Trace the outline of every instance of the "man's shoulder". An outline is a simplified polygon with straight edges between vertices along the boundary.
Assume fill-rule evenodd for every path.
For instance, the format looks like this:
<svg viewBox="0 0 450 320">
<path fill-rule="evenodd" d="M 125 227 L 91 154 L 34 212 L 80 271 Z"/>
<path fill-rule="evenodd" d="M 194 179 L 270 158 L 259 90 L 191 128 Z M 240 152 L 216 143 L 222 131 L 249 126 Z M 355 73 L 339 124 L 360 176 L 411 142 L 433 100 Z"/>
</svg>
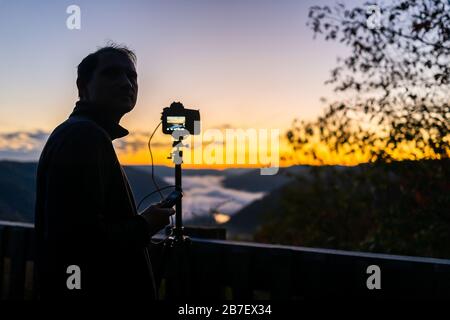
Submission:
<svg viewBox="0 0 450 320">
<path fill-rule="evenodd" d="M 105 130 L 93 121 L 86 119 L 79 119 L 71 117 L 65 121 L 55 128 L 50 137 L 49 140 L 60 141 L 65 141 L 73 143 L 78 142 L 85 144 L 92 144 L 105 143 L 110 144 L 111 142 Z"/>
<path fill-rule="evenodd" d="M 113 156 L 114 150 L 111 141 L 104 130 L 94 122 L 89 120 L 78 120 L 71 117 L 56 127 L 51 134 L 47 141 L 41 156 L 40 160 L 46 159 L 49 157 L 53 159 L 61 159 L 59 158 L 69 159 L 75 155 L 83 154 L 86 161 L 101 154 Z M 76 161 L 77 157 L 72 160 Z"/>
</svg>

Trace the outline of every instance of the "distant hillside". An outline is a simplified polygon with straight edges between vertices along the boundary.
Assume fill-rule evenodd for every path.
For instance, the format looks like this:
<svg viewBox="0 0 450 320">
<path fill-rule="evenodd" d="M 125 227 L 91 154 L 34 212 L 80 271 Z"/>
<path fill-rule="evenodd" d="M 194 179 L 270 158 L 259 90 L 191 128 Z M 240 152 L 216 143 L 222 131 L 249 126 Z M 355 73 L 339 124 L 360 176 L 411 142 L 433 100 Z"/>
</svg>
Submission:
<svg viewBox="0 0 450 320">
<path fill-rule="evenodd" d="M 194 176 L 192 175 L 199 176 L 209 175 L 218 176 L 235 176 L 239 175 L 244 174 L 252 170 L 253 169 L 239 168 L 233 168 L 221 170 L 211 169 L 190 169 L 182 168 L 183 176 Z M 174 176 L 174 167 L 155 165 L 154 168 L 154 174 L 160 177 L 170 177 Z M 136 166 L 130 166 L 130 167 L 147 172 L 147 173 L 151 173 L 152 169 L 150 165 L 140 165 Z"/>
<path fill-rule="evenodd" d="M 226 178 L 224 182 L 226 187 L 249 191 L 268 191 L 269 193 L 261 199 L 251 203 L 233 215 L 227 223 L 221 226 L 227 228 L 228 237 L 231 239 L 235 238 L 247 240 L 253 240 L 253 236 L 258 229 L 265 221 L 266 212 L 276 212 L 280 210 L 283 193 L 290 192 L 293 190 L 304 190 L 310 187 L 313 178 L 311 175 L 311 167 L 307 166 L 293 166 L 286 168 L 281 168 L 278 174 L 273 176 L 261 176 L 258 170 L 254 170 L 241 176 Z M 327 176 L 334 170 L 340 171 L 347 170 L 354 170 L 359 167 L 327 166 L 317 167 L 317 173 L 321 176 Z M 294 177 L 301 177 L 301 182 Z"/>
<path fill-rule="evenodd" d="M 308 166 L 293 166 L 285 168 L 280 168 L 277 174 L 273 175 L 260 175 L 260 169 L 242 168 L 233 168 L 221 170 L 209 169 L 182 169 L 183 176 L 204 176 L 208 175 L 215 176 L 224 176 L 223 185 L 226 189 L 227 188 L 251 192 L 269 192 L 282 186 L 291 181 L 293 175 L 301 175 L 303 176 L 308 174 Z M 162 178 L 174 176 L 174 168 L 165 166 L 154 166 L 154 175 Z M 147 173 L 151 173 L 151 166 L 145 165 L 147 166 L 131 166 L 132 168 L 143 171 Z"/>
<path fill-rule="evenodd" d="M 173 176 L 174 174 L 174 168 L 169 167 L 167 166 L 155 165 L 154 168 L 154 175 L 160 177 Z M 127 167 L 132 168 L 138 170 L 139 170 L 148 174 L 151 174 L 153 168 L 149 165 L 132 165 L 134 166 L 129 166 Z"/>
<path fill-rule="evenodd" d="M 27 222 L 33 222 L 34 218 L 35 186 L 35 179 L 37 163 L 24 163 L 12 161 L 0 161 L 0 219 L 7 220 Z M 290 168 L 282 168 L 278 174 L 273 176 L 261 176 L 259 169 L 193 170 L 183 170 L 183 175 L 217 175 L 224 176 L 224 187 L 247 191 L 262 191 L 267 192 L 276 189 L 290 181 L 291 178 L 287 174 L 293 171 L 302 171 L 305 167 L 292 167 Z M 155 190 L 151 177 L 151 166 L 125 166 L 124 168 L 127 175 L 137 203 L 146 195 Z M 171 176 L 174 174 L 173 168 L 162 166 L 155 166 L 155 179 L 159 187 L 163 187 L 169 185 L 160 177 Z M 142 208 L 152 203 L 160 200 L 159 194 L 155 193 L 142 204 Z M 162 194 L 167 194 L 172 189 L 166 189 Z"/>
<path fill-rule="evenodd" d="M 35 186 L 36 179 L 35 175 L 37 167 L 37 163 L 25 163 L 9 161 L 0 161 L 0 219 L 4 220 L 26 222 L 32 222 L 34 218 Z"/>
<path fill-rule="evenodd" d="M 255 169 L 239 175 L 228 175 L 223 182 L 224 187 L 251 192 L 269 192 L 278 188 L 293 180 L 293 174 L 297 174 L 304 175 L 308 174 L 308 166 L 293 166 L 286 168 L 280 168 L 279 172 L 275 175 L 260 175 L 260 169 Z"/>
<path fill-rule="evenodd" d="M 26 163 L 11 161 L 0 161 L 0 220 L 24 222 L 34 222 L 35 189 L 36 179 L 37 163 Z M 155 190 L 150 174 L 131 167 L 125 166 L 124 169 L 127 175 L 137 204 L 145 195 Z M 160 197 L 156 193 L 142 204 L 144 205 L 154 202 L 159 201 Z M 163 187 L 167 185 L 161 178 L 154 176 L 159 187 Z M 166 192 L 171 190 L 167 190 L 163 192 Z"/>
<path fill-rule="evenodd" d="M 269 210 L 275 210 L 279 207 L 282 191 L 285 186 L 274 190 L 263 198 L 255 201 L 242 209 L 234 215 L 231 218 L 227 223 L 223 225 L 227 230 L 228 237 L 232 239 L 236 237 L 242 238 L 246 238 L 247 240 L 251 240 L 253 235 L 264 220 L 265 213 Z"/>
<path fill-rule="evenodd" d="M 35 187 L 36 163 L 24 163 L 9 161 L 0 161 L 0 220 L 5 220 L 27 222 L 34 222 Z M 289 183 L 293 179 L 288 175 L 293 172 L 305 172 L 305 167 L 282 168 L 278 175 L 272 176 L 261 176 L 258 169 L 227 169 L 222 171 L 218 170 L 183 170 L 183 175 L 221 175 L 225 177 L 224 182 L 225 187 L 247 191 L 263 191 L 268 192 L 276 190 Z M 247 232 L 253 231 L 263 210 L 277 204 L 277 192 L 273 192 L 264 198 L 246 207 L 236 214 L 229 223 L 230 228 L 239 228 Z M 124 166 L 137 205 L 148 193 L 155 191 L 155 187 L 151 178 L 150 166 Z M 160 188 L 168 185 L 158 174 L 173 176 L 173 168 L 158 166 L 155 172 L 155 180 Z M 141 205 L 141 210 L 150 204 L 160 200 L 159 193 L 155 193 Z M 163 195 L 169 193 L 172 189 L 162 190 Z"/>
</svg>

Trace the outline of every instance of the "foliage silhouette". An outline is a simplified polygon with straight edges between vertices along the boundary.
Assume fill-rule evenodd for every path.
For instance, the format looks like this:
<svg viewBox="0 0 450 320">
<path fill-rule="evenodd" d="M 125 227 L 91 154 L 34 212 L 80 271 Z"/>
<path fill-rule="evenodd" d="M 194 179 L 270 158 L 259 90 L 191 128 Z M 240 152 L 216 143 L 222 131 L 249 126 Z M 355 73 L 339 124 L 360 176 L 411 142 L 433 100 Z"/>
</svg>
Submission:
<svg viewBox="0 0 450 320">
<path fill-rule="evenodd" d="M 315 35 L 323 35 L 327 41 L 339 41 L 352 49 L 347 57 L 339 60 L 327 83 L 334 85 L 336 100 L 330 103 L 322 116 L 314 121 L 295 121 L 287 136 L 297 155 L 312 159 L 313 164 L 366 163 L 347 168 L 319 166 L 312 169 L 312 179 L 305 180 L 299 177 L 297 182 L 285 188 L 280 208 L 271 212 L 263 226 L 255 235 L 255 241 L 317 247 L 450 258 L 450 133 L 450 3 L 446 0 L 398 0 L 379 5 L 380 22 L 376 27 L 367 20 L 372 19 L 373 10 L 368 10 L 370 3 L 348 10 L 342 3 L 335 6 L 315 6 L 310 9 L 308 23 Z"/>
<path fill-rule="evenodd" d="M 310 9 L 308 24 L 316 35 L 323 35 L 327 41 L 338 41 L 351 48 L 351 53 L 344 59 L 338 59 L 338 66 L 333 69 L 328 83 L 333 85 L 339 99 L 329 104 L 325 113 L 315 121 L 307 122 L 295 120 L 293 127 L 286 136 L 297 151 L 314 158 L 317 163 L 326 163 L 326 153 L 337 158 L 351 156 L 371 162 L 410 159 L 437 159 L 448 158 L 450 153 L 449 137 L 450 123 L 450 3 L 446 0 L 431 0 L 421 1 L 408 0 L 390 2 L 380 8 L 380 28 L 373 28 L 367 23 L 369 14 L 365 7 L 346 8 L 341 3 L 332 8 L 315 6 Z"/>
</svg>

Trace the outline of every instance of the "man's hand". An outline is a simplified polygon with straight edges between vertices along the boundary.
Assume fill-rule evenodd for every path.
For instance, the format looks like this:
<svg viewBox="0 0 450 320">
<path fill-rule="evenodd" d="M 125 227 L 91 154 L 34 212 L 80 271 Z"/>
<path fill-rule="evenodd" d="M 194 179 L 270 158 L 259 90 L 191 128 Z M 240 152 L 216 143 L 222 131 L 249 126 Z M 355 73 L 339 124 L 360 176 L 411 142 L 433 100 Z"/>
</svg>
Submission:
<svg viewBox="0 0 450 320">
<path fill-rule="evenodd" d="M 149 226 L 150 233 L 151 237 L 170 223 L 169 217 L 175 213 L 175 210 L 172 208 L 159 208 L 160 204 L 155 204 L 157 205 L 152 205 L 145 209 L 141 214 L 141 215 L 147 222 Z"/>
</svg>

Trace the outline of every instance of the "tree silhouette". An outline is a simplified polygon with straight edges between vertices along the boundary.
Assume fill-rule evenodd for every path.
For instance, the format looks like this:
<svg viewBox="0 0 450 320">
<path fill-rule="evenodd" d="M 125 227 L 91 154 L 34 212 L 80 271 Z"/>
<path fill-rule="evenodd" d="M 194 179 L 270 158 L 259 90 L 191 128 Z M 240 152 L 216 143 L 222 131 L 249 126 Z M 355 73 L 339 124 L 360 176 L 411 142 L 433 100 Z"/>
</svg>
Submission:
<svg viewBox="0 0 450 320">
<path fill-rule="evenodd" d="M 448 158 L 450 154 L 449 137 L 450 121 L 450 2 L 446 0 L 407 0 L 386 2 L 383 6 L 369 3 L 349 10 L 342 4 L 331 6 L 315 6 L 310 8 L 308 25 L 313 29 L 314 36 L 323 35 L 327 41 L 338 41 L 351 48 L 351 53 L 343 59 L 338 59 L 338 64 L 331 72 L 331 77 L 326 83 L 333 84 L 339 100 L 331 102 L 323 115 L 316 120 L 308 122 L 295 120 L 292 128 L 286 135 L 296 151 L 313 158 L 320 163 L 326 162 L 326 155 L 335 157 L 352 155 L 370 162 L 388 162 L 394 160 L 441 159 Z"/>
<path fill-rule="evenodd" d="M 286 135 L 296 151 L 294 155 L 304 159 L 311 156 L 316 164 L 359 162 L 371 162 L 352 167 L 328 166 L 312 166 L 308 176 L 300 176 L 284 188 L 278 209 L 271 211 L 255 236 L 256 241 L 306 246 L 449 258 L 450 248 L 450 156 L 450 72 L 450 2 L 446 0 L 394 0 L 378 6 L 370 3 L 349 10 L 341 3 L 331 7 L 314 6 L 310 10 L 308 23 L 316 35 L 322 35 L 328 41 L 339 41 L 351 49 L 349 55 L 339 60 L 327 82 L 335 87 L 336 97 L 317 120 L 308 122 L 296 120 Z"/>
</svg>

